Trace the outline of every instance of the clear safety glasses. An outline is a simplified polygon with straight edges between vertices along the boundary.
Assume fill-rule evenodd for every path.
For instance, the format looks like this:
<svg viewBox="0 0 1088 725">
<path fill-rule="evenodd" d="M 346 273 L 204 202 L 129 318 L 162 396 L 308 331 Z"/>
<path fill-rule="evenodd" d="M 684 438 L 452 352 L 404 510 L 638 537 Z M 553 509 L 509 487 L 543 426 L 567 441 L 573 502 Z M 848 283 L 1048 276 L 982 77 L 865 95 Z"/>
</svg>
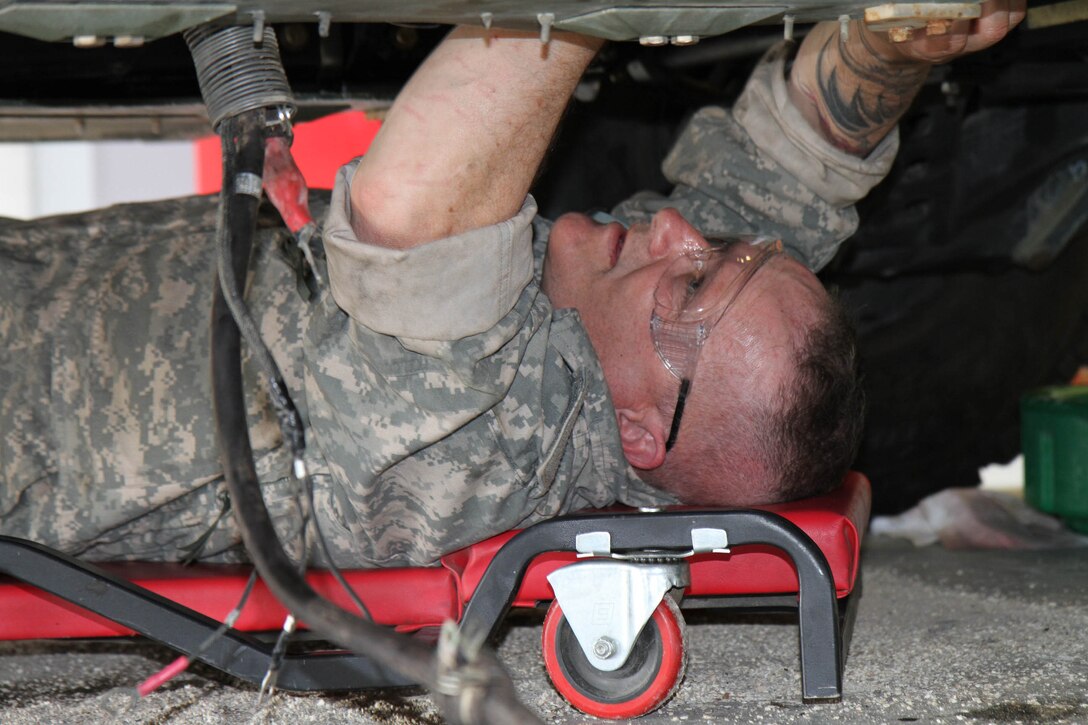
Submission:
<svg viewBox="0 0 1088 725">
<path fill-rule="evenodd" d="M 650 323 L 652 340 L 657 353 L 666 367 L 681 383 L 666 448 L 670 450 L 675 442 L 700 351 L 707 338 L 758 269 L 774 256 L 782 252 L 782 241 L 754 236 L 707 240 L 711 246 L 685 251 L 668 266 L 658 283 L 654 295 L 655 304 Z"/>
</svg>

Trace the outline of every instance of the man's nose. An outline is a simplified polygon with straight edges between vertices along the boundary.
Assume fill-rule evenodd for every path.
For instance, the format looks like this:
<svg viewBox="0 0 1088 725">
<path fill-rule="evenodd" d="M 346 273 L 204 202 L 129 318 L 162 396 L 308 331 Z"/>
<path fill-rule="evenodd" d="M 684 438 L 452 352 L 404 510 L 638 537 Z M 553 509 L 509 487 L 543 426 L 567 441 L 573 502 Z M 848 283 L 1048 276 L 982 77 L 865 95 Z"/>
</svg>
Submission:
<svg viewBox="0 0 1088 725">
<path fill-rule="evenodd" d="M 656 213 L 651 222 L 649 250 L 650 256 L 654 259 L 674 256 L 690 249 L 704 248 L 708 245 L 703 237 L 676 209 L 666 208 Z"/>
</svg>

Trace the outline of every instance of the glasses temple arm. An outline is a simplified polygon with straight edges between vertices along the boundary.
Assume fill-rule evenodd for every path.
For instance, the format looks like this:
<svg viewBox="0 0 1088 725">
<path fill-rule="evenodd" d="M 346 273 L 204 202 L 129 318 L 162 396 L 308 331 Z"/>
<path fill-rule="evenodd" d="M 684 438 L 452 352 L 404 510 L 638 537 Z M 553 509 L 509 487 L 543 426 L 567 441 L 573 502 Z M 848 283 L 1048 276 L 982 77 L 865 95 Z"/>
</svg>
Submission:
<svg viewBox="0 0 1088 725">
<path fill-rule="evenodd" d="M 678 396 L 668 438 L 664 446 L 667 453 L 673 446 L 677 437 L 688 393 L 690 389 L 691 382 L 689 378 L 683 377 L 681 382 Z"/>
</svg>

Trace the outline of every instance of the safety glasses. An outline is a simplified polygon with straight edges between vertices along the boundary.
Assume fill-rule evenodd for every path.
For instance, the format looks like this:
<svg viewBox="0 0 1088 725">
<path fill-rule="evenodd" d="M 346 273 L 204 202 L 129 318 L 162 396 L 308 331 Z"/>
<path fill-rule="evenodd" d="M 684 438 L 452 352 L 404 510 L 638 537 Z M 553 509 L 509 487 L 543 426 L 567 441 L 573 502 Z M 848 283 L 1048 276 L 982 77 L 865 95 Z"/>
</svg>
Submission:
<svg viewBox="0 0 1088 725">
<path fill-rule="evenodd" d="M 710 246 L 685 251 L 668 266 L 656 286 L 654 296 L 655 304 L 650 323 L 651 335 L 656 352 L 669 372 L 680 380 L 680 388 L 665 451 L 670 450 L 675 443 L 701 348 L 711 333 L 757 271 L 773 257 L 782 252 L 782 241 L 756 236 L 738 236 L 708 240 Z"/>
</svg>

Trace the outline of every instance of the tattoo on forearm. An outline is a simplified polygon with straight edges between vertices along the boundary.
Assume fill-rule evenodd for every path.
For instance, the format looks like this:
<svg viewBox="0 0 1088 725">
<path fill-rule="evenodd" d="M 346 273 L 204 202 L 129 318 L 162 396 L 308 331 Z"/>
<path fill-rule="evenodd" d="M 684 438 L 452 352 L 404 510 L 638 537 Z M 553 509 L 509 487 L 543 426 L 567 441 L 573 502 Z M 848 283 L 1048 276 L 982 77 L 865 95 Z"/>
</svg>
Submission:
<svg viewBox="0 0 1088 725">
<path fill-rule="evenodd" d="M 827 38 L 818 59 L 816 72 L 821 106 L 820 121 L 842 149 L 852 153 L 868 154 L 892 127 L 909 105 L 929 71 L 927 66 L 911 62 L 895 63 L 879 60 L 864 34 L 859 37 L 867 52 L 863 56 L 841 41 L 837 32 Z"/>
</svg>

